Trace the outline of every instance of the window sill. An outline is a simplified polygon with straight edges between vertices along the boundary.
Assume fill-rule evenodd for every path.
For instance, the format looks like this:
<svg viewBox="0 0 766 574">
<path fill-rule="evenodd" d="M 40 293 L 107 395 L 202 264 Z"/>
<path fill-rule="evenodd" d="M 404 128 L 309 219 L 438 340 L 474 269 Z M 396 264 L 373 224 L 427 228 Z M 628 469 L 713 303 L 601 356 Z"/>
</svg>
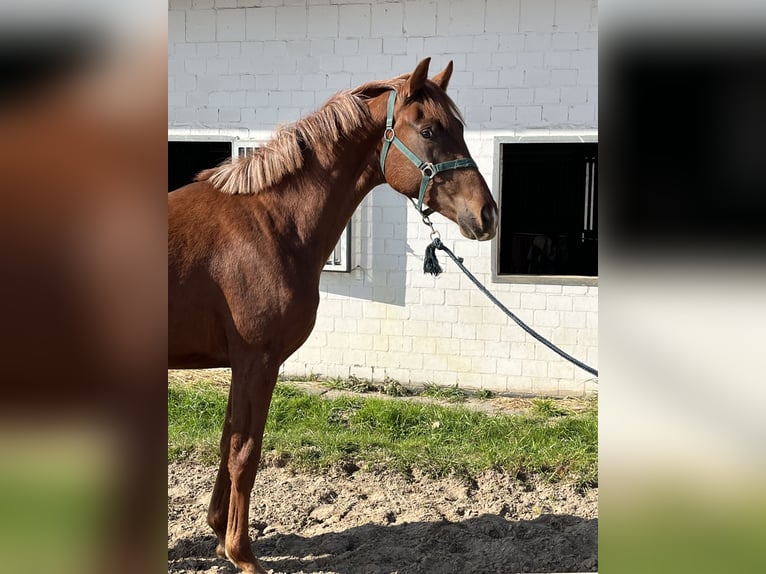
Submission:
<svg viewBox="0 0 766 574">
<path fill-rule="evenodd" d="M 551 275 L 533 275 L 513 274 L 515 275 L 505 274 L 501 275 L 493 274 L 492 281 L 494 283 L 527 284 L 568 285 L 566 286 L 598 286 L 598 276 L 593 277 L 589 276 L 573 276 Z"/>
</svg>

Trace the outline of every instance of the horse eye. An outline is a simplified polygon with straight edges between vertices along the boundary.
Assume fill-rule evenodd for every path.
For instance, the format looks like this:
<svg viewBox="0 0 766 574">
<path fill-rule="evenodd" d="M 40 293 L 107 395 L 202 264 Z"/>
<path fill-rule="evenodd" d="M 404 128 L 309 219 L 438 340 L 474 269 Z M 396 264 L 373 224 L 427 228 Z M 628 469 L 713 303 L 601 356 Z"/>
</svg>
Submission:
<svg viewBox="0 0 766 574">
<path fill-rule="evenodd" d="M 428 139 L 432 138 L 433 134 L 431 128 L 425 128 L 427 129 L 423 129 L 420 133 L 423 138 Z"/>
</svg>

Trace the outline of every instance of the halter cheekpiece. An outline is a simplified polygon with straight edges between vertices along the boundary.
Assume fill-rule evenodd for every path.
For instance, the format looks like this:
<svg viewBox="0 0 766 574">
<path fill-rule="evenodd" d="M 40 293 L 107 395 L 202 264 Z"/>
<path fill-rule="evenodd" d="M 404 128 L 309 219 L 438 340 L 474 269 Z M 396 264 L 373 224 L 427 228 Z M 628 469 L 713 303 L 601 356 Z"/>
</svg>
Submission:
<svg viewBox="0 0 766 574">
<path fill-rule="evenodd" d="M 436 164 L 423 161 L 414 154 L 396 135 L 393 127 L 394 117 L 394 107 L 397 94 L 396 90 L 391 90 L 389 94 L 387 109 L 386 125 L 383 137 L 384 141 L 380 160 L 381 170 L 385 175 L 385 163 L 392 143 L 420 170 L 422 177 L 416 209 L 425 217 L 434 211 L 428 208 L 423 211 L 422 206 L 425 193 L 429 183 L 437 173 L 454 169 L 467 168 L 478 169 L 476 163 L 470 158 L 462 158 Z"/>
</svg>

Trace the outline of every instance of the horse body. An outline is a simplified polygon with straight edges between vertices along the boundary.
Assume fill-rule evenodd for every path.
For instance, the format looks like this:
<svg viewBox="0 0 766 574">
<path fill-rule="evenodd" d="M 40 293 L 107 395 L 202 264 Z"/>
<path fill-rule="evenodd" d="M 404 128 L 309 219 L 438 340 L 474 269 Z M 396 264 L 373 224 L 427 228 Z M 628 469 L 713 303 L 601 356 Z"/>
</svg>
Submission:
<svg viewBox="0 0 766 574">
<path fill-rule="evenodd" d="M 316 125 L 299 122 L 249 163 L 242 161 L 203 172 L 194 183 L 169 194 L 169 368 L 232 367 L 232 381 L 221 443 L 221 462 L 208 513 L 208 522 L 219 538 L 217 553 L 230 559 L 247 573 L 265 572 L 254 557 L 248 534 L 248 508 L 270 401 L 280 365 L 307 339 L 314 325 L 319 299 L 319 281 L 322 268 L 354 210 L 371 189 L 385 181 L 405 195 L 416 196 L 421 174 L 393 151 L 384 174 L 378 164 L 386 118 L 386 98 L 392 87 L 401 90 L 396 129 L 409 146 L 432 161 L 467 156 L 461 126 L 449 125 L 449 115 L 441 115 L 442 146 L 420 141 L 417 135 L 430 111 L 425 103 L 419 109 L 416 96 L 442 98 L 452 67 L 427 82 L 428 60 L 423 60 L 413 74 L 385 82 L 372 83 L 327 104 L 327 112 L 317 112 Z M 479 172 L 456 172 L 440 175 L 426 197 L 426 204 L 457 222 L 465 236 L 484 240 L 494 235 L 497 208 Z M 337 130 L 338 134 L 323 139 L 322 132 Z"/>
</svg>

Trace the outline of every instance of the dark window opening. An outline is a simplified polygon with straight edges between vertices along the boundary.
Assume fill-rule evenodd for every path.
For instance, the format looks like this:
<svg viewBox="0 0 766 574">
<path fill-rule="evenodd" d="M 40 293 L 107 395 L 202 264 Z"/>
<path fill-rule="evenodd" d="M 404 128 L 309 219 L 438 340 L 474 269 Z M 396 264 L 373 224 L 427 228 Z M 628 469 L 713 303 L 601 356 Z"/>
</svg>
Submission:
<svg viewBox="0 0 766 574">
<path fill-rule="evenodd" d="M 231 142 L 207 141 L 202 142 L 198 141 L 170 141 L 168 145 L 168 192 L 172 191 L 193 182 L 195 176 L 205 169 L 215 167 L 225 160 L 231 158 L 232 150 Z"/>
<path fill-rule="evenodd" d="M 597 184 L 597 143 L 515 143 L 501 145 L 501 188 L 498 275 L 536 275 L 597 276 L 598 217 Z"/>
</svg>

